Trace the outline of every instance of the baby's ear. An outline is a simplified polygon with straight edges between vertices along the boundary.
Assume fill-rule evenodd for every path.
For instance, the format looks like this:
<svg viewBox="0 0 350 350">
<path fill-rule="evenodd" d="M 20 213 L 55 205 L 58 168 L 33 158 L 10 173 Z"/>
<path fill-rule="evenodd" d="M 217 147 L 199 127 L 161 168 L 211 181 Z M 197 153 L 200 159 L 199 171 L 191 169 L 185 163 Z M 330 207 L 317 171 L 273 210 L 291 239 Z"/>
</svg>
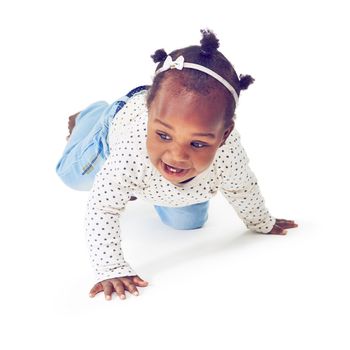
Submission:
<svg viewBox="0 0 350 350">
<path fill-rule="evenodd" d="M 222 141 L 219 147 L 223 146 L 225 144 L 226 140 L 229 136 L 233 130 L 235 125 L 234 121 L 232 121 L 232 122 L 231 126 L 230 126 L 225 130 Z"/>
</svg>

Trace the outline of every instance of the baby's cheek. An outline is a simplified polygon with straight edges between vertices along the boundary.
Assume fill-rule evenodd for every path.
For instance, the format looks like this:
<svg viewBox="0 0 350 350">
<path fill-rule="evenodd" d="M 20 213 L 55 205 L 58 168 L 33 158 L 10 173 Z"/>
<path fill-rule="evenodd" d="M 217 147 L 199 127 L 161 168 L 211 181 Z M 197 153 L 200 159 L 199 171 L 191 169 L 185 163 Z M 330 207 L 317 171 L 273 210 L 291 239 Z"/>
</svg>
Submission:
<svg viewBox="0 0 350 350">
<path fill-rule="evenodd" d="M 210 166 L 215 156 L 215 151 L 205 151 L 207 152 L 203 152 L 200 154 L 197 153 L 196 158 L 196 160 L 197 168 L 203 171 Z"/>
<path fill-rule="evenodd" d="M 151 160 L 156 160 L 159 156 L 160 152 L 160 148 L 157 142 L 155 142 L 155 140 L 151 138 L 148 138 L 147 141 L 146 145 L 148 154 Z"/>
</svg>

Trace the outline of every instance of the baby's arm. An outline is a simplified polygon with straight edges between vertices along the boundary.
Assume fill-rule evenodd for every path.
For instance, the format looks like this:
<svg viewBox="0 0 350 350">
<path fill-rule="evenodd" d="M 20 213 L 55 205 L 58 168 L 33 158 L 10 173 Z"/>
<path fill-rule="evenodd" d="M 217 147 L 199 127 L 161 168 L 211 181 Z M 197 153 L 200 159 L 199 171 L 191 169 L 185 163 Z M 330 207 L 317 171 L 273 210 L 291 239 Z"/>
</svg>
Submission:
<svg viewBox="0 0 350 350">
<path fill-rule="evenodd" d="M 104 289 L 106 298 L 111 295 L 113 288 L 122 299 L 124 292 L 124 288 L 132 292 L 137 291 L 135 285 L 146 286 L 136 282 L 142 281 L 135 272 L 125 260 L 123 254 L 121 246 L 120 227 L 119 219 L 136 185 L 133 181 L 135 175 L 129 173 L 130 166 L 126 157 L 121 158 L 111 148 L 111 153 L 100 172 L 96 175 L 93 187 L 90 193 L 87 207 L 86 220 L 86 235 L 91 264 L 95 272 L 97 282 L 90 292 L 91 297 Z"/>
<path fill-rule="evenodd" d="M 231 140 L 227 146 L 223 147 L 221 157 L 224 163 L 222 166 L 223 171 L 222 175 L 221 191 L 226 198 L 234 208 L 238 215 L 249 229 L 257 232 L 275 234 L 286 234 L 288 228 L 293 228 L 298 226 L 293 220 L 276 219 L 271 216 L 265 205 L 264 200 L 262 196 L 255 176 L 248 165 L 249 160 L 240 142 L 240 134 L 234 129 Z"/>
<path fill-rule="evenodd" d="M 244 180 L 239 183 L 231 183 L 231 188 L 227 185 L 221 189 L 222 192 L 225 197 L 234 208 L 239 217 L 243 220 L 247 228 L 257 232 L 266 233 L 270 232 L 275 225 L 276 219 L 271 216 L 267 208 L 266 208 L 264 200 L 262 196 L 255 176 L 248 167 L 245 169 Z"/>
<path fill-rule="evenodd" d="M 240 142 L 240 138 L 239 134 L 236 130 L 233 134 L 233 139 L 229 145 L 225 145 L 223 149 L 224 154 L 220 157 L 224 160 L 221 188 L 220 189 L 225 197 L 234 208 L 238 215 L 243 221 L 247 228 L 257 232 L 266 233 L 270 232 L 276 223 L 276 219 L 271 216 L 265 205 L 264 199 L 261 194 L 255 175 L 251 170 L 248 164 L 249 160 Z M 227 159 L 226 155 L 230 156 Z"/>
</svg>

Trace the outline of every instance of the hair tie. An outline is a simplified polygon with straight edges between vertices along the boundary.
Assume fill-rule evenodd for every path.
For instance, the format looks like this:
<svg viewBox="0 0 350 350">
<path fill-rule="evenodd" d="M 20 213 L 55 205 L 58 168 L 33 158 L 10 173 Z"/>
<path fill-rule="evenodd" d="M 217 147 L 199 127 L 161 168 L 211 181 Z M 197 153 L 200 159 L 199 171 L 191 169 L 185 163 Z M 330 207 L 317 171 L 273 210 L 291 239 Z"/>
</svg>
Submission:
<svg viewBox="0 0 350 350">
<path fill-rule="evenodd" d="M 202 29 L 201 32 L 203 36 L 200 42 L 201 46 L 200 50 L 200 54 L 206 57 L 211 57 L 214 52 L 218 50 L 219 45 L 219 41 L 216 37 L 214 33 L 209 30 Z"/>
<path fill-rule="evenodd" d="M 239 78 L 239 82 L 240 90 L 244 90 L 248 88 L 248 86 L 254 82 L 256 80 L 249 75 L 244 75 L 240 74 Z"/>
<path fill-rule="evenodd" d="M 165 60 L 168 55 L 167 54 L 165 50 L 163 49 L 158 49 L 158 51 L 157 49 L 153 55 L 151 55 L 151 57 L 155 63 L 162 62 Z"/>
</svg>

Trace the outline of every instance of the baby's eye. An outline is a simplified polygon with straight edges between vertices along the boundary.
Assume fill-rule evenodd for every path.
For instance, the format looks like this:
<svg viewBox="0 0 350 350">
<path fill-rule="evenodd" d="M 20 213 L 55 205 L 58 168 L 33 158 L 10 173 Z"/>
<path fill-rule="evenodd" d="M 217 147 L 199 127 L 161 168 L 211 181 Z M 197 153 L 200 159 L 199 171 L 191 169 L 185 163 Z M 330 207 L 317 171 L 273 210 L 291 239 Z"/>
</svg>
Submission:
<svg viewBox="0 0 350 350">
<path fill-rule="evenodd" d="M 171 139 L 169 135 L 161 133 L 157 133 L 162 140 L 170 140 Z"/>
<path fill-rule="evenodd" d="M 192 145 L 196 148 L 202 148 L 206 146 L 207 145 L 200 142 L 192 142 Z"/>
</svg>

